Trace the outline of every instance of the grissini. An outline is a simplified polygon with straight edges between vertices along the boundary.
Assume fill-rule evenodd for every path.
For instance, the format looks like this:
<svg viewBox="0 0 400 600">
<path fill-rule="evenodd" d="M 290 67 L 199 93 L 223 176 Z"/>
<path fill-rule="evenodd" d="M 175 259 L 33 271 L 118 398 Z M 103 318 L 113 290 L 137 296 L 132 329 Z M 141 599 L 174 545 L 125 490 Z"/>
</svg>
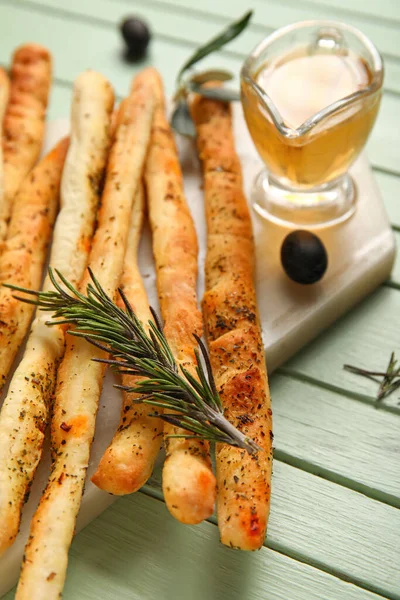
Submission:
<svg viewBox="0 0 400 600">
<path fill-rule="evenodd" d="M 68 336 L 65 355 L 58 371 L 53 417 L 51 427 L 52 451 L 54 459 L 51 475 L 37 510 L 32 520 L 29 540 L 25 550 L 25 558 L 16 595 L 16 599 L 41 599 L 52 600 L 60 597 L 65 580 L 69 550 L 81 501 L 86 472 L 88 466 L 104 372 L 104 364 L 92 361 L 93 357 L 103 357 L 105 353 L 92 346 L 82 338 Z M 110 296 L 114 297 L 122 272 L 132 207 L 140 181 L 150 135 L 154 101 L 152 80 L 153 69 L 145 69 L 135 79 L 129 96 L 118 116 L 118 123 L 108 162 L 106 179 L 98 222 L 89 259 L 89 264 L 100 283 Z M 87 271 L 81 282 L 81 291 L 85 291 L 90 278 Z"/>
<path fill-rule="evenodd" d="M 152 418 L 148 414 L 154 412 L 154 408 L 143 404 L 133 404 L 134 394 L 124 392 L 120 421 L 117 431 L 102 458 L 95 473 L 91 479 L 98 487 L 112 494 L 121 495 L 135 492 L 146 483 L 152 472 L 162 442 L 163 422 L 159 419 Z M 137 254 L 143 222 L 145 202 L 142 186 L 140 186 L 133 208 L 123 272 L 120 285 L 138 317 L 145 326 L 152 317 L 150 310 L 147 296 L 137 263 Z M 122 375 L 122 384 L 127 387 L 133 387 L 139 378 L 133 376 Z"/>
<path fill-rule="evenodd" d="M 9 77 L 5 69 L 0 66 L 0 125 L 1 129 L 6 110 L 9 98 L 10 86 L 10 82 Z"/>
<path fill-rule="evenodd" d="M 14 540 L 18 531 L 22 507 L 41 456 L 45 430 L 49 417 L 50 403 L 54 390 L 57 365 L 64 351 L 64 331 L 61 326 L 47 327 L 48 314 L 39 313 L 35 318 L 23 358 L 14 374 L 0 414 L 0 555 Z M 77 285 L 86 267 L 100 194 L 100 184 L 105 166 L 109 144 L 108 126 L 113 105 L 113 94 L 110 84 L 99 73 L 87 72 L 79 76 L 74 85 L 72 109 L 70 143 L 64 167 L 61 184 L 61 209 L 57 217 L 51 250 L 50 265 L 59 269 L 73 282 Z M 44 291 L 53 288 L 48 276 L 43 285 Z"/>
<path fill-rule="evenodd" d="M 195 363 L 194 350 L 197 345 L 193 334 L 202 335 L 202 319 L 197 303 L 196 289 L 197 281 L 197 237 L 192 218 L 184 196 L 183 180 L 173 135 L 165 115 L 164 97 L 161 80 L 157 81 L 158 104 L 154 118 L 151 142 L 145 168 L 145 179 L 150 221 L 153 237 L 153 252 L 156 265 L 157 285 L 161 311 L 164 322 L 164 332 L 177 363 L 195 374 Z M 164 423 L 166 456 L 162 476 L 164 497 L 170 513 L 181 522 L 191 524 L 198 523 L 212 514 L 216 495 L 216 482 L 211 465 L 208 442 L 192 439 L 168 438 L 168 435 L 182 433 L 180 429 Z"/>
<path fill-rule="evenodd" d="M 234 145 L 230 105 L 195 96 L 192 106 L 192 114 L 196 125 L 198 152 L 203 165 L 207 228 L 206 289 L 202 304 L 205 326 L 213 372 L 227 418 L 262 448 L 256 455 L 250 455 L 245 451 L 226 445 L 218 444 L 216 456 L 218 492 L 217 503 L 219 528 L 222 542 L 231 547 L 249 550 L 259 549 L 264 541 L 269 513 L 272 460 L 272 415 L 267 374 L 253 278 L 254 266 L 254 245 L 249 211 L 242 187 L 241 167 Z"/>
<path fill-rule="evenodd" d="M 9 97 L 10 81 L 7 73 L 4 69 L 0 67 L 0 207 L 3 203 L 4 191 L 4 183 L 3 150 L 3 121 Z"/>
<path fill-rule="evenodd" d="M 12 215 L 0 260 L 0 283 L 11 283 L 18 286 L 38 290 L 42 279 L 42 273 L 58 205 L 61 176 L 69 141 L 64 138 L 48 155 L 42 159 L 25 180 L 15 198 Z M 22 303 L 15 298 L 13 291 L 5 287 L 0 287 L 0 392 L 3 387 L 17 352 L 27 332 L 33 313 L 34 306 Z"/>
<path fill-rule="evenodd" d="M 0 207 L 0 239 L 4 239 L 14 197 L 22 182 L 39 158 L 44 136 L 45 118 L 51 82 L 52 61 L 49 51 L 45 48 L 36 44 L 27 44 L 22 46 L 15 51 L 12 59 L 10 96 L 4 119 L 3 128 L 4 193 Z"/>
</svg>

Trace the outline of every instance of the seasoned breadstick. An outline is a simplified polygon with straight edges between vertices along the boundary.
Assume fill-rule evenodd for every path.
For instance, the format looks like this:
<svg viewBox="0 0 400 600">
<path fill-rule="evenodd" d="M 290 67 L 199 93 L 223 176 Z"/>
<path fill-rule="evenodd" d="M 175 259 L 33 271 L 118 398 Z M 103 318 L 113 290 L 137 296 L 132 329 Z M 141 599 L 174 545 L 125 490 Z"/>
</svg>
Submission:
<svg viewBox="0 0 400 600">
<path fill-rule="evenodd" d="M 9 91 L 10 85 L 9 78 L 7 73 L 4 69 L 0 67 L 0 207 L 3 203 L 4 189 L 4 180 L 3 153 L 3 121 L 9 97 Z"/>
<path fill-rule="evenodd" d="M 165 325 L 164 332 L 178 364 L 183 365 L 194 374 L 194 350 L 197 345 L 193 334 L 201 335 L 202 329 L 201 315 L 197 305 L 196 289 L 197 279 L 197 240 L 194 225 L 184 196 L 182 176 L 173 135 L 166 119 L 162 83 L 158 79 L 157 92 L 159 100 L 153 124 L 151 144 L 146 164 L 145 177 L 148 196 L 149 214 L 153 237 L 153 250 L 156 266 L 158 292 L 161 310 Z M 171 514 L 181 522 L 192 524 L 198 523 L 212 514 L 216 495 L 216 483 L 211 467 L 208 442 L 189 439 L 165 437 L 166 459 L 163 470 L 163 490 L 166 503 Z M 166 423 L 164 429 L 166 435 L 182 433 L 180 429 Z"/>
<path fill-rule="evenodd" d="M 29 541 L 26 547 L 26 555 L 16 596 L 18 600 L 55 599 L 60 597 L 65 579 L 68 557 L 68 550 L 71 543 L 82 495 L 86 472 L 88 465 L 105 365 L 92 361 L 92 357 L 101 357 L 105 354 L 92 346 L 82 338 L 68 336 L 65 355 L 59 369 L 51 431 L 54 462 L 50 478 L 32 522 Z M 111 149 L 98 223 L 89 260 L 89 264 L 100 283 L 108 294 L 113 298 L 120 280 L 128 235 L 133 200 L 139 186 L 150 134 L 154 102 L 152 79 L 154 71 L 147 69 L 135 78 L 129 98 L 119 113 L 115 141 Z M 81 290 L 85 292 L 89 279 L 87 271 L 81 283 Z"/>
<path fill-rule="evenodd" d="M 192 106 L 192 113 L 196 124 L 198 152 L 203 163 L 206 212 L 208 231 L 206 265 L 206 292 L 203 299 L 203 313 L 213 372 L 227 418 L 264 449 L 251 457 L 246 451 L 226 445 L 217 445 L 218 519 L 222 543 L 229 546 L 251 551 L 262 546 L 264 540 L 269 511 L 272 458 L 272 416 L 268 383 L 253 277 L 254 263 L 254 247 L 250 216 L 242 188 L 242 179 L 240 163 L 234 148 L 230 107 L 225 104 L 196 97 Z"/>
<path fill-rule="evenodd" d="M 163 421 L 148 416 L 155 408 L 143 404 L 135 405 L 132 401 L 136 395 L 124 392 L 120 423 L 111 443 L 104 454 L 95 473 L 91 479 L 98 487 L 112 494 L 122 495 L 135 492 L 146 483 L 152 472 L 156 458 L 161 446 L 162 441 Z M 146 293 L 137 263 L 137 253 L 142 227 L 144 212 L 144 194 L 141 186 L 133 207 L 127 249 L 125 257 L 123 274 L 121 280 L 121 287 L 139 319 L 145 324 L 152 318 Z M 123 385 L 127 387 L 133 387 L 139 378 L 125 374 L 122 378 Z"/>
<path fill-rule="evenodd" d="M 3 155 L 4 165 L 4 193 L 0 207 L 0 239 L 4 239 L 14 197 L 22 182 L 39 158 L 44 135 L 45 117 L 51 82 L 51 57 L 49 51 L 44 47 L 34 44 L 27 44 L 20 47 L 14 52 L 11 69 L 11 81 L 10 96 L 4 119 Z"/>
<path fill-rule="evenodd" d="M 17 535 L 22 507 L 41 456 L 44 433 L 48 419 L 51 398 L 54 390 L 56 369 L 64 350 L 64 331 L 60 326 L 47 327 L 48 313 L 40 313 L 34 321 L 24 356 L 13 376 L 0 416 L 0 554 L 12 543 Z M 86 266 L 100 193 L 100 183 L 105 165 L 109 143 L 108 125 L 113 104 L 113 92 L 107 80 L 97 73 L 87 72 L 79 76 L 74 86 L 71 127 L 71 139 L 62 177 L 61 190 L 61 210 L 56 221 L 50 260 L 52 266 L 61 270 L 71 282 L 78 284 Z M 43 286 L 44 290 L 52 289 L 52 284 L 47 276 Z"/>
<path fill-rule="evenodd" d="M 7 72 L 0 66 L 0 127 L 2 127 L 2 123 L 4 118 L 9 98 L 10 84 L 9 78 Z"/>
<path fill-rule="evenodd" d="M 65 138 L 36 166 L 25 180 L 15 198 L 12 215 L 0 261 L 0 283 L 10 283 L 35 290 L 39 289 L 45 260 L 58 205 L 61 176 L 69 141 Z M 2 389 L 18 349 L 27 332 L 33 313 L 34 306 L 22 303 L 13 297 L 14 291 L 0 286 L 0 392 Z"/>
</svg>

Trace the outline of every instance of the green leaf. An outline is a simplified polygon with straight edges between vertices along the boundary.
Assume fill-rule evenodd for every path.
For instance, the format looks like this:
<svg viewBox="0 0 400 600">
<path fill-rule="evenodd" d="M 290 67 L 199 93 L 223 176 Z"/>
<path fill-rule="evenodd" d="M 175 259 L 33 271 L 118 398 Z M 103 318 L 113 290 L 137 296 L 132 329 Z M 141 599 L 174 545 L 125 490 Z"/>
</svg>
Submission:
<svg viewBox="0 0 400 600">
<path fill-rule="evenodd" d="M 181 99 L 177 104 L 172 115 L 171 120 L 171 124 L 174 130 L 180 134 L 192 138 L 196 137 L 196 129 L 190 114 L 189 108 L 185 99 Z"/>
<path fill-rule="evenodd" d="M 202 72 L 193 74 L 189 80 L 191 83 L 195 83 L 199 85 L 206 83 L 210 81 L 220 81 L 222 82 L 232 80 L 235 75 L 228 71 L 215 69 L 215 70 L 210 69 Z"/>
<path fill-rule="evenodd" d="M 177 77 L 177 82 L 180 83 L 184 72 L 199 61 L 208 55 L 218 50 L 223 46 L 238 36 L 247 26 L 254 11 L 248 11 L 243 17 L 231 24 L 221 33 L 196 50 L 194 54 L 186 61 L 180 70 Z"/>
<path fill-rule="evenodd" d="M 226 102 L 231 102 L 240 101 L 240 92 L 236 90 L 228 88 L 220 87 L 204 87 L 194 84 L 190 84 L 190 90 L 204 97 L 214 100 Z"/>
</svg>

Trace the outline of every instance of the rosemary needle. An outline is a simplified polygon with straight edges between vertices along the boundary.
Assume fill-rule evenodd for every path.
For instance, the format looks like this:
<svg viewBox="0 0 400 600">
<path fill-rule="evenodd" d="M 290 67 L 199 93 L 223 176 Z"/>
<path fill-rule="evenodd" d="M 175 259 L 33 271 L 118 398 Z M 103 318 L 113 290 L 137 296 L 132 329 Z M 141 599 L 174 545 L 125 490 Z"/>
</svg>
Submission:
<svg viewBox="0 0 400 600">
<path fill-rule="evenodd" d="M 37 292 L 9 284 L 3 285 L 28 296 L 14 296 L 19 300 L 36 305 L 42 310 L 53 312 L 52 319 L 47 325 L 68 324 L 76 326 L 69 334 L 83 337 L 92 344 L 106 351 L 111 357 L 97 360 L 113 367 L 120 372 L 143 377 L 134 387 L 128 388 L 121 386 L 116 387 L 141 395 L 133 401 L 154 406 L 155 411 L 152 415 L 186 430 L 189 434 L 178 437 L 194 437 L 231 445 L 243 449 L 252 454 L 260 450 L 257 444 L 233 426 L 224 416 L 221 401 L 216 388 L 207 351 L 201 340 L 195 335 L 200 351 L 195 350 L 197 379 L 184 368 L 178 368 L 156 313 L 152 310 L 153 320 L 149 322 L 149 334 L 144 328 L 121 289 L 118 290 L 124 304 L 124 309 L 119 308 L 106 293 L 90 270 L 91 282 L 87 285 L 86 295 L 77 291 L 59 271 L 49 268 L 49 275 L 55 290 Z"/>
<path fill-rule="evenodd" d="M 346 364 L 344 365 L 344 369 L 350 372 L 369 378 L 379 384 L 376 400 L 377 402 L 381 401 L 400 387 L 400 366 L 397 366 L 398 362 L 395 357 L 395 353 L 392 351 L 389 361 L 388 366 L 385 372 L 375 371 L 365 369 Z"/>
</svg>

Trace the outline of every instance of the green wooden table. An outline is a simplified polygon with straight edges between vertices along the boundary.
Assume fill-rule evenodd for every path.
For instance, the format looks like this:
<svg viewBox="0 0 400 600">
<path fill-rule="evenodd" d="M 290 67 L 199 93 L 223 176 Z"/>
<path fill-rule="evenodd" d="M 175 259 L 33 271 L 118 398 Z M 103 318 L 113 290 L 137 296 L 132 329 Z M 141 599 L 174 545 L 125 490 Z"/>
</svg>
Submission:
<svg viewBox="0 0 400 600">
<path fill-rule="evenodd" d="M 400 599 L 400 400 L 400 392 L 386 399 L 378 411 L 374 404 L 375 384 L 342 371 L 343 363 L 385 368 L 392 349 L 400 352 L 400 259 L 389 281 L 272 376 L 275 437 L 275 456 L 271 515 L 267 542 L 260 552 L 248 554 L 230 550 L 220 545 L 215 520 L 191 528 L 175 522 L 164 506 L 156 477 L 139 493 L 119 500 L 75 538 L 71 551 L 68 578 L 64 595 L 65 599 L 125 598 L 141 600 L 210 599 L 250 600 L 376 600 L 380 597 Z M 121 61 L 121 44 L 117 24 L 123 16 L 133 12 L 147 19 L 155 33 L 147 62 L 156 66 L 164 77 L 168 93 L 173 91 L 175 73 L 193 48 L 250 7 L 244 0 L 75 0 L 0 0 L 0 63 L 6 64 L 14 47 L 25 41 L 37 41 L 49 47 L 54 55 L 55 76 L 49 118 L 68 116 L 72 82 L 83 69 L 94 67 L 110 79 L 120 97 L 126 93 L 136 68 Z M 238 73 L 244 55 L 263 37 L 273 29 L 298 20 L 314 18 L 336 18 L 361 28 L 382 51 L 386 66 L 385 90 L 380 114 L 367 150 L 399 243 L 400 234 L 400 0 L 252 0 L 255 15 L 249 29 L 222 52 L 204 63 L 228 68 Z"/>
</svg>

